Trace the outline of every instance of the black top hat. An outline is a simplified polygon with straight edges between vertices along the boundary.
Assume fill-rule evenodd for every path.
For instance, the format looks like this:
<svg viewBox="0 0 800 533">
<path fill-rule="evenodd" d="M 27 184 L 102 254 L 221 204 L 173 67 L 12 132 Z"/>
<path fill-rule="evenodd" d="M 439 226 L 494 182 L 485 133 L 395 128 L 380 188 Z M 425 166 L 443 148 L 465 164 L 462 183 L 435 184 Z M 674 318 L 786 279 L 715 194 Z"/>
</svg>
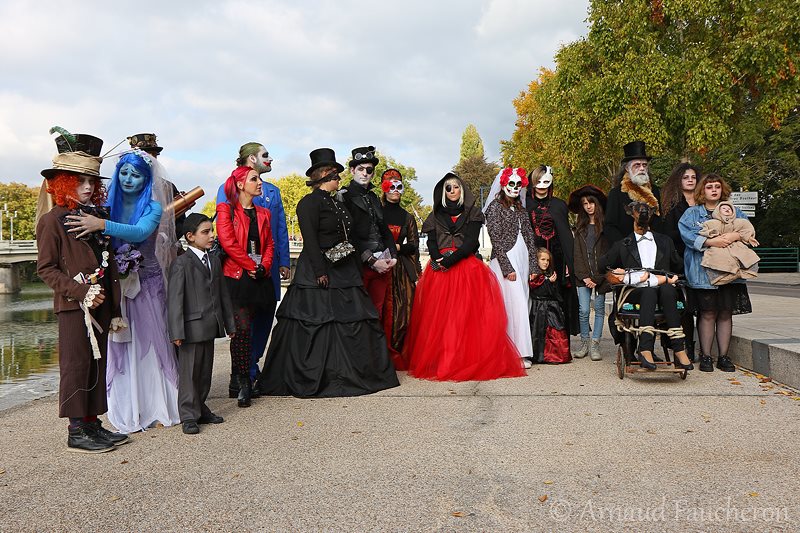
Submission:
<svg viewBox="0 0 800 533">
<path fill-rule="evenodd" d="M 624 156 L 620 163 L 626 163 L 632 160 L 643 159 L 648 161 L 652 159 L 652 157 L 647 155 L 644 141 L 633 141 L 623 146 L 624 152 Z"/>
<path fill-rule="evenodd" d="M 139 148 L 146 152 L 151 153 L 158 156 L 164 148 L 157 145 L 157 136 L 153 133 L 140 133 L 128 137 L 131 148 Z"/>
<path fill-rule="evenodd" d="M 306 176 L 310 177 L 312 172 L 319 167 L 328 166 L 335 166 L 339 173 L 343 171 L 344 167 L 336 161 L 335 153 L 333 149 L 327 148 L 319 148 L 310 152 L 311 165 L 306 172 Z"/>
<path fill-rule="evenodd" d="M 103 141 L 96 137 L 86 134 L 71 134 L 68 138 L 63 135 L 59 135 L 55 140 L 58 153 L 83 152 L 92 156 L 99 157 L 102 149 Z"/>
<path fill-rule="evenodd" d="M 571 192 L 569 196 L 568 203 L 569 210 L 575 213 L 579 213 L 582 209 L 582 199 L 586 196 L 593 196 L 598 200 L 604 212 L 606 207 L 607 198 L 601 189 L 591 184 L 587 184 Z"/>
<path fill-rule="evenodd" d="M 379 160 L 375 155 L 375 146 L 367 146 L 353 149 L 352 152 L 352 158 L 349 163 L 349 167 L 353 168 L 354 167 L 361 164 L 370 163 L 374 165 L 378 164 Z"/>
<path fill-rule="evenodd" d="M 52 167 L 41 171 L 41 175 L 50 180 L 58 173 L 63 171 L 98 177 L 102 179 L 108 179 L 99 175 L 102 159 L 100 155 L 103 143 L 102 139 L 86 134 L 72 134 L 60 127 L 51 128 L 50 133 L 61 133 L 55 140 L 58 152 L 54 158 Z"/>
</svg>

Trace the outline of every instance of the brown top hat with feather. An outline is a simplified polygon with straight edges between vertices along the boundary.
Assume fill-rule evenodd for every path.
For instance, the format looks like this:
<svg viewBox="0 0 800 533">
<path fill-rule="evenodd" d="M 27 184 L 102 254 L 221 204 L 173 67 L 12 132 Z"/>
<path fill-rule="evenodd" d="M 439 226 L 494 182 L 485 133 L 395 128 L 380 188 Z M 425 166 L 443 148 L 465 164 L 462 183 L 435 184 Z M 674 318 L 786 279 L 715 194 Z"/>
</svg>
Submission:
<svg viewBox="0 0 800 533">
<path fill-rule="evenodd" d="M 56 126 L 50 129 L 50 133 L 57 133 L 61 134 L 55 140 L 58 152 L 53 159 L 53 167 L 41 171 L 41 175 L 47 179 L 51 179 L 59 172 L 65 171 L 83 175 L 94 176 L 104 179 L 109 179 L 100 175 L 99 170 L 103 159 L 100 155 L 103 143 L 102 139 L 86 134 L 72 134 L 63 128 Z"/>
</svg>

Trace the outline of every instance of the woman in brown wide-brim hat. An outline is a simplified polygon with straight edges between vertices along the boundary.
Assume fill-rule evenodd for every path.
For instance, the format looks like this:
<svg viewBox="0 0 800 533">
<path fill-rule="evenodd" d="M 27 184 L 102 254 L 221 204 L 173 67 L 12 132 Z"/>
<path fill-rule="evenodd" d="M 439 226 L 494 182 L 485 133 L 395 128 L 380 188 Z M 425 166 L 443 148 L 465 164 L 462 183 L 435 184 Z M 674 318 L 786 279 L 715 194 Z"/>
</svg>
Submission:
<svg viewBox="0 0 800 533">
<path fill-rule="evenodd" d="M 107 342 L 109 329 L 119 326 L 120 308 L 120 292 L 117 272 L 107 237 L 100 232 L 93 232 L 79 238 L 65 226 L 66 216 L 86 213 L 107 217 L 100 207 L 105 201 L 105 191 L 100 174 L 102 140 L 92 136 L 80 134 L 75 135 L 58 128 L 62 135 L 55 139 L 59 152 L 53 159 L 53 166 L 41 172 L 45 179 L 42 190 L 48 201 L 40 201 L 36 233 L 38 252 L 37 273 L 54 292 L 54 306 L 59 328 L 59 416 L 68 419 L 68 450 L 86 453 L 100 453 L 113 450 L 115 446 L 127 441 L 127 436 L 111 432 L 103 428 L 97 416 L 107 412 L 106 385 Z"/>
<path fill-rule="evenodd" d="M 596 186 L 588 184 L 577 189 L 570 194 L 568 204 L 569 210 L 578 215 L 574 243 L 574 272 L 577 283 L 579 311 L 580 343 L 577 350 L 572 353 L 575 358 L 583 358 L 588 354 L 593 361 L 601 361 L 600 344 L 605 316 L 605 295 L 611 288 L 603 273 L 599 271 L 597 259 L 608 251 L 608 243 L 603 231 L 604 212 L 606 204 L 606 195 Z M 593 306 L 595 315 L 590 341 L 590 311 Z"/>
</svg>

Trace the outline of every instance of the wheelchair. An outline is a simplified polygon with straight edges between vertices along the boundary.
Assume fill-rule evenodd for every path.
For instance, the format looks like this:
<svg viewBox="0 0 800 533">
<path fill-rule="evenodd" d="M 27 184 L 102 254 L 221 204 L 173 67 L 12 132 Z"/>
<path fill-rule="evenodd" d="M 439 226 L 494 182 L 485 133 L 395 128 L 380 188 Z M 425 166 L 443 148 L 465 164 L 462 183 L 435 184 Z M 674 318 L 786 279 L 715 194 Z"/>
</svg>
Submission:
<svg viewBox="0 0 800 533">
<path fill-rule="evenodd" d="M 654 328 L 645 328 L 639 327 L 639 310 L 638 305 L 626 301 L 636 288 L 629 285 L 622 284 L 617 281 L 613 284 L 613 307 L 608 319 L 609 330 L 618 347 L 616 357 L 616 366 L 618 377 L 624 380 L 625 374 L 648 373 L 666 373 L 677 374 L 684 381 L 689 371 L 676 367 L 670 355 L 670 340 L 672 336 L 683 336 L 683 331 L 677 332 L 681 328 L 667 329 L 666 320 L 660 306 L 656 308 Z M 649 370 L 642 368 L 635 355 L 638 345 L 639 336 L 645 329 L 649 329 L 659 339 L 663 352 L 663 359 L 658 357 L 654 350 L 653 359 L 657 366 L 656 370 Z M 687 293 L 684 281 L 680 277 L 676 286 L 678 297 L 677 308 L 680 313 L 686 312 Z M 648 271 L 655 274 L 671 276 L 673 274 L 649 269 L 628 269 L 625 273 Z"/>
</svg>

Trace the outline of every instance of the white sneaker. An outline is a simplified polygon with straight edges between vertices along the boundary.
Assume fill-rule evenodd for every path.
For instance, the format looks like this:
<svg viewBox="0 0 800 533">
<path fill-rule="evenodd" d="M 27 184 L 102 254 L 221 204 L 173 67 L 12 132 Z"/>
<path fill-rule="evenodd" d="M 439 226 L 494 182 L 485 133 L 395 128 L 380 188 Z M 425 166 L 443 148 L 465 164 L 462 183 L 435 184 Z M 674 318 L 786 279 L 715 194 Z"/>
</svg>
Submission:
<svg viewBox="0 0 800 533">
<path fill-rule="evenodd" d="M 522 359 L 523 365 L 525 369 L 530 369 L 532 366 L 532 362 L 530 358 L 524 357 Z"/>
</svg>

